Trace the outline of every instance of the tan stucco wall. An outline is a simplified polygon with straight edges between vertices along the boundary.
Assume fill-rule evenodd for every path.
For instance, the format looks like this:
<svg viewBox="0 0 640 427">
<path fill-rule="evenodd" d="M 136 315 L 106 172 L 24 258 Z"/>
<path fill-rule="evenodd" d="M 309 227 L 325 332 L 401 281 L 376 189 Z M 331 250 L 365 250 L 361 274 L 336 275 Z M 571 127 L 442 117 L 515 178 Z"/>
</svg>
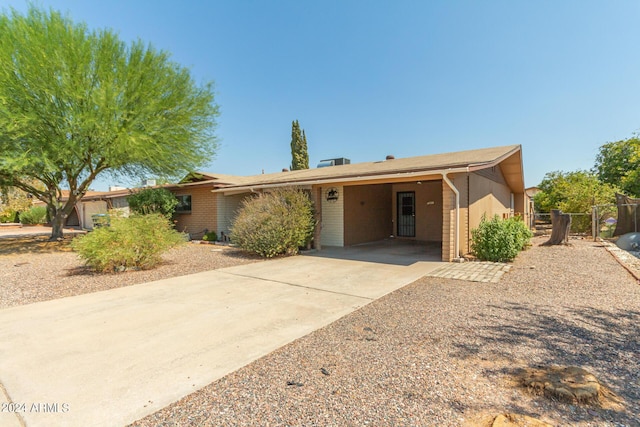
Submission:
<svg viewBox="0 0 640 427">
<path fill-rule="evenodd" d="M 175 213 L 177 231 L 190 233 L 197 236 L 203 233 L 206 228 L 209 231 L 216 231 L 217 223 L 217 205 L 216 200 L 217 194 L 211 192 L 211 188 L 205 187 L 199 188 L 181 189 L 172 191 L 176 196 L 185 195 L 191 195 L 192 209 L 191 213 Z"/>
<path fill-rule="evenodd" d="M 246 193 L 245 194 L 241 194 L 225 196 L 221 194 L 218 194 L 217 214 L 217 225 L 215 230 L 220 240 L 224 239 L 222 233 L 226 236 L 230 236 L 230 228 L 242 201 L 251 194 Z"/>
<path fill-rule="evenodd" d="M 524 193 L 514 193 L 514 210 L 515 215 L 520 215 L 525 223 L 529 226 L 531 225 L 530 198 Z"/>
<path fill-rule="evenodd" d="M 78 209 L 79 219 L 81 219 L 81 226 L 86 229 L 91 230 L 93 229 L 93 224 L 92 215 L 97 214 L 106 214 L 108 210 L 106 201 L 98 200 L 100 201 L 88 201 L 80 203 L 82 208 Z"/>
<path fill-rule="evenodd" d="M 416 234 L 413 239 L 421 241 L 433 241 L 438 242 L 442 241 L 442 227 L 443 223 L 442 210 L 442 181 L 438 180 L 434 181 L 422 181 L 421 185 L 416 183 L 417 182 L 393 184 L 393 192 L 391 200 L 392 210 L 392 217 L 394 221 L 394 226 L 393 235 L 397 234 L 397 193 L 411 191 L 415 192 L 415 214 Z"/>
<path fill-rule="evenodd" d="M 470 229 L 476 228 L 479 224 L 484 213 L 488 219 L 496 215 L 502 218 L 512 215 L 511 204 L 511 190 L 507 185 L 489 179 L 483 176 L 476 174 L 471 174 L 469 195 L 470 199 L 470 209 L 469 225 Z"/>
<path fill-rule="evenodd" d="M 456 220 L 455 203 L 455 193 L 444 183 L 442 196 L 443 204 L 442 211 L 443 225 L 442 229 L 443 251 L 442 257 L 443 261 L 450 261 L 460 255 L 471 253 L 471 230 L 478 226 L 484 213 L 489 218 L 496 214 L 500 217 L 505 218 L 513 214 L 511 207 L 512 201 L 512 191 L 507 185 L 500 168 L 494 168 L 472 173 L 454 174 L 449 177 L 460 194 L 460 202 L 459 254 L 455 254 L 455 224 Z M 522 195 L 514 194 L 514 207 L 522 206 L 524 200 Z"/>
<path fill-rule="evenodd" d="M 380 240 L 387 238 L 393 233 L 392 210 L 392 188 L 390 184 L 379 184 L 381 185 L 344 186 L 344 245 L 347 246 Z"/>
</svg>

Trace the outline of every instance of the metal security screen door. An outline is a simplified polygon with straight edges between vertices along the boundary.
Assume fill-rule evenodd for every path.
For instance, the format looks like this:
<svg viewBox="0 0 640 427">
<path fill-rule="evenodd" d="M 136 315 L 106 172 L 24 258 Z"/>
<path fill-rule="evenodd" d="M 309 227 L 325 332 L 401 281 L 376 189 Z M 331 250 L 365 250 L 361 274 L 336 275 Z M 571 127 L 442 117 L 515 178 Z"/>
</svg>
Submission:
<svg viewBox="0 0 640 427">
<path fill-rule="evenodd" d="M 397 222 L 398 226 L 397 235 L 400 237 L 415 237 L 415 192 L 397 192 Z"/>
</svg>

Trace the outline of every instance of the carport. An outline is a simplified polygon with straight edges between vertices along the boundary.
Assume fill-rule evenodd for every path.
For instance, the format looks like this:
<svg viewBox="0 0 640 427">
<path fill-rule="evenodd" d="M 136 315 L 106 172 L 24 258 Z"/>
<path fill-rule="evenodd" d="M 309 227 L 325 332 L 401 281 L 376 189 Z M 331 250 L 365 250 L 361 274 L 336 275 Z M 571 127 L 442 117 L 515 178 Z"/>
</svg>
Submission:
<svg viewBox="0 0 640 427">
<path fill-rule="evenodd" d="M 408 240 L 431 246 L 436 244 L 441 248 L 442 236 L 442 179 L 405 182 L 344 186 L 344 247 L 380 241 L 391 237 L 397 240 Z"/>
</svg>

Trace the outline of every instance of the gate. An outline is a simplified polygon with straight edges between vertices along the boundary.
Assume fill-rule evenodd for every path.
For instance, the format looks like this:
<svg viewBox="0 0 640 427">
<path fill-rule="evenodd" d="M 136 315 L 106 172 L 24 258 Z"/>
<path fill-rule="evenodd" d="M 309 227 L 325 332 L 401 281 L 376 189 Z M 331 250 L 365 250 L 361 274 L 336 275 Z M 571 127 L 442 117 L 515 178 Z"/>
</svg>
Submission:
<svg viewBox="0 0 640 427">
<path fill-rule="evenodd" d="M 415 237 L 415 192 L 411 191 L 412 192 L 397 192 L 397 222 L 398 224 L 397 237 Z"/>
</svg>

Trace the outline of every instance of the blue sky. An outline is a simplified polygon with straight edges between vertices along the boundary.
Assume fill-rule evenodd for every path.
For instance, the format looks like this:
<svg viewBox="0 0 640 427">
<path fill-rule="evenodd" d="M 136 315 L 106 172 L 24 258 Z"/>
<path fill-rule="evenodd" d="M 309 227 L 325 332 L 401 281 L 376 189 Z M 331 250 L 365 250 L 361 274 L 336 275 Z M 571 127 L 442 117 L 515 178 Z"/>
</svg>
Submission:
<svg viewBox="0 0 640 427">
<path fill-rule="evenodd" d="M 346 157 L 355 162 L 379 160 L 392 153 L 397 158 L 502 145 L 522 144 L 526 186 L 537 185 L 547 171 L 590 169 L 601 144 L 629 137 L 640 128 L 639 102 L 640 88 L 640 25 L 640 1 L 516 1 L 329 0 L 309 1 L 75 0 L 39 0 L 34 4 L 59 10 L 93 28 L 113 28 L 125 41 L 140 39 L 172 54 L 173 60 L 189 68 L 197 82 L 214 81 L 221 113 L 216 132 L 220 144 L 218 154 L 203 171 L 245 175 L 279 171 L 290 164 L 291 121 L 297 119 L 307 135 L 311 166 L 326 158 Z M 26 0 L 0 0 L 1 9 L 27 10 Z M 117 183 L 102 179 L 93 186 L 96 190 Z"/>
</svg>

